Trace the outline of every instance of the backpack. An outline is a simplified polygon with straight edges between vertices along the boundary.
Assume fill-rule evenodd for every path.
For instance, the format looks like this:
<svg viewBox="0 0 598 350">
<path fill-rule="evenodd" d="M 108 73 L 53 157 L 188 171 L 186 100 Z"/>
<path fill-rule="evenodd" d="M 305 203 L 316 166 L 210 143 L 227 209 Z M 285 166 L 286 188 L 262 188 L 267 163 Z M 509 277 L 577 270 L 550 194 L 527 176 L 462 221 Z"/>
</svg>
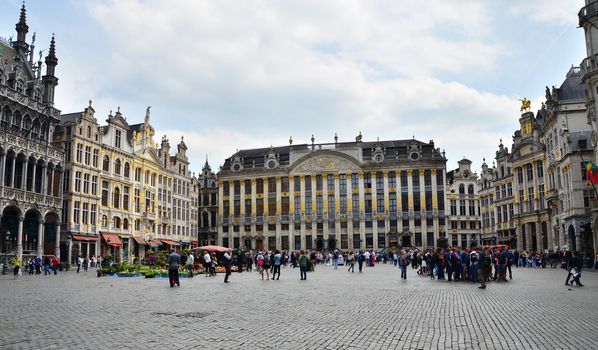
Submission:
<svg viewBox="0 0 598 350">
<path fill-rule="evenodd" d="M 488 267 L 492 265 L 492 260 L 490 255 L 488 254 L 484 254 L 484 258 L 483 262 L 486 267 Z"/>
</svg>

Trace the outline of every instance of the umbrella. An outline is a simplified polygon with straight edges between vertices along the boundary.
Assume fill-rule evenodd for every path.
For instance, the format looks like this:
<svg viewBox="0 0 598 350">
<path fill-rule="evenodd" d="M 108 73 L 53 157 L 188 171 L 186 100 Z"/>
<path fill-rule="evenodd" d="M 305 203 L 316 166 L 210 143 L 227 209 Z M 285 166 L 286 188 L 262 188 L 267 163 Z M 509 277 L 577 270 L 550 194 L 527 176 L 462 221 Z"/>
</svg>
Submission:
<svg viewBox="0 0 598 350">
<path fill-rule="evenodd" d="M 224 252 L 228 251 L 229 248 L 220 246 L 210 245 L 206 245 L 208 246 L 202 246 L 194 248 L 193 251 L 207 251 Z"/>
</svg>

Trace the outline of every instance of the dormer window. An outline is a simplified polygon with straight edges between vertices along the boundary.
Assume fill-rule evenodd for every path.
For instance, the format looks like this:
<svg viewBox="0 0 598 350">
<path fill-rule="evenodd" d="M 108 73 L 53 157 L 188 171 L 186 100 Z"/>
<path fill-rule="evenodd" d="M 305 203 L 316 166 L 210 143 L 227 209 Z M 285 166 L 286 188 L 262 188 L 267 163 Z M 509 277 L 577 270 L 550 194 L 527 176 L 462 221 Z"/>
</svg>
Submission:
<svg viewBox="0 0 598 350">
<path fill-rule="evenodd" d="M 121 141 L 122 135 L 121 130 L 115 130 L 115 147 L 117 148 L 121 148 Z"/>
<path fill-rule="evenodd" d="M 16 82 L 15 89 L 18 93 L 23 93 L 24 89 L 24 84 L 22 80 L 19 80 Z"/>
</svg>

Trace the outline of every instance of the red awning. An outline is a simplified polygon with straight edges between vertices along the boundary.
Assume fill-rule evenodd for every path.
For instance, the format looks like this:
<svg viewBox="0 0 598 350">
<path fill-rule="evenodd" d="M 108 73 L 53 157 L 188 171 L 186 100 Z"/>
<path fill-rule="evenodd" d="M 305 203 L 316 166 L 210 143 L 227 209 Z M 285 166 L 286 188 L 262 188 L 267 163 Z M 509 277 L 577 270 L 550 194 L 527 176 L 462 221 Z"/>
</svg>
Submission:
<svg viewBox="0 0 598 350">
<path fill-rule="evenodd" d="M 104 232 L 101 232 L 103 238 L 109 245 L 119 247 L 123 245 L 119 238 L 117 234 L 108 233 Z"/>
<path fill-rule="evenodd" d="M 158 240 L 150 240 L 152 241 L 148 241 L 147 243 L 150 247 L 154 248 L 158 247 L 162 245 L 162 244 L 163 243 Z"/>
<path fill-rule="evenodd" d="M 76 235 L 72 235 L 72 239 L 76 241 L 98 241 L 98 237 L 84 236 Z"/>
<path fill-rule="evenodd" d="M 198 241 L 192 241 L 191 244 L 196 246 L 200 243 Z"/>
<path fill-rule="evenodd" d="M 137 236 L 133 236 L 133 239 L 140 245 L 145 245 L 148 243 L 141 237 Z"/>
<path fill-rule="evenodd" d="M 163 239 L 161 239 L 159 240 L 165 244 L 172 246 L 180 246 L 180 243 L 179 243 L 175 241 Z"/>
</svg>

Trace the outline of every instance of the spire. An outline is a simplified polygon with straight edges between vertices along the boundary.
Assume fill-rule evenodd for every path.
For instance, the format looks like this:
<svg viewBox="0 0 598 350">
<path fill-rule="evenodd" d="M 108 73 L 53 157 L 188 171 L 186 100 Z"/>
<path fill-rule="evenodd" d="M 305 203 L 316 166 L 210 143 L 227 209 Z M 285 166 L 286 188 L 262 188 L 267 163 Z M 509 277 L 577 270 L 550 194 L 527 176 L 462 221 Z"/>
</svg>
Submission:
<svg viewBox="0 0 598 350">
<path fill-rule="evenodd" d="M 145 124 L 149 124 L 151 114 L 150 112 L 151 106 L 148 106 L 146 110 L 146 113 L 144 122 Z"/>
<path fill-rule="evenodd" d="M 15 27 L 17 34 L 17 40 L 12 45 L 18 50 L 25 56 L 28 46 L 26 43 L 26 35 L 28 32 L 29 27 L 26 23 L 26 12 L 25 3 L 23 2 L 20 14 L 19 22 L 17 23 Z"/>
<path fill-rule="evenodd" d="M 55 36 L 53 32 L 50 45 L 49 52 L 45 59 L 46 67 L 46 74 L 42 78 L 44 89 L 43 102 L 45 103 L 54 104 L 54 91 L 57 84 L 58 86 L 58 79 L 55 75 L 55 68 L 58 62 L 55 53 Z"/>
</svg>

